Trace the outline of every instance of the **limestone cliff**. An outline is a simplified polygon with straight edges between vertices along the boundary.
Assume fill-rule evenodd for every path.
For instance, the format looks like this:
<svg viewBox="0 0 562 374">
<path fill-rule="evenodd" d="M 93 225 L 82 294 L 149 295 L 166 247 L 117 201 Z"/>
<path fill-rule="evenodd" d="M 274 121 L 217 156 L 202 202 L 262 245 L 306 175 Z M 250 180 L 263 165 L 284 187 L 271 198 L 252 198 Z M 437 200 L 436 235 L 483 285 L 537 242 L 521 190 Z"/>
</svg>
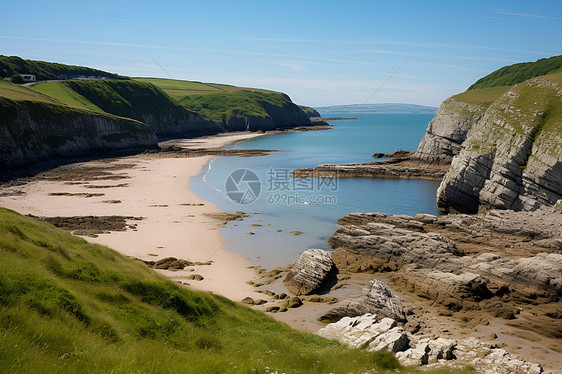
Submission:
<svg viewBox="0 0 562 374">
<path fill-rule="evenodd" d="M 108 115 L 94 113 L 58 105 L 38 102 L 22 101 L 18 102 L 4 98 L 0 98 L 0 111 L 2 115 L 0 119 L 0 170 L 55 157 L 74 157 L 94 152 L 132 148 L 140 148 L 155 147 L 157 143 L 157 138 L 155 134 L 147 125 L 134 120 Z"/>
<path fill-rule="evenodd" d="M 450 164 L 453 157 L 459 153 L 468 131 L 483 115 L 486 109 L 485 105 L 472 104 L 461 101 L 452 96 L 441 104 L 437 113 L 428 126 L 426 135 L 421 140 L 414 158 L 426 163 L 433 164 Z"/>
<path fill-rule="evenodd" d="M 475 213 L 481 210 L 495 207 L 504 209 L 523 210 L 533 210 L 546 205 L 554 205 L 557 200 L 562 198 L 562 73 L 530 79 L 511 88 L 490 106 L 480 120 L 469 129 L 459 154 L 454 159 L 437 193 L 437 201 L 440 211 L 444 213 L 454 212 Z"/>
</svg>

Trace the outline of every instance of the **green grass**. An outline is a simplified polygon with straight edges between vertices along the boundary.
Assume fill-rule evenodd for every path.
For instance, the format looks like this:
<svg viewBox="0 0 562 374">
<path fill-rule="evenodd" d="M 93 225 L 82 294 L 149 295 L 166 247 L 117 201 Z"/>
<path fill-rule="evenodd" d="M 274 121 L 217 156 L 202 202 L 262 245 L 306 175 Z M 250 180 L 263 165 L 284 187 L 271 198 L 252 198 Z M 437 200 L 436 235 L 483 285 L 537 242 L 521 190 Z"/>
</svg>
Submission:
<svg viewBox="0 0 562 374">
<path fill-rule="evenodd" d="M 200 373 L 263 373 L 267 370 L 296 373 L 357 373 L 372 369 L 376 372 L 399 367 L 392 354 L 385 352 L 368 352 L 352 349 L 309 333 L 298 332 L 262 313 L 213 294 L 185 289 L 166 279 L 139 262 L 125 257 L 106 247 L 90 244 L 51 225 L 33 220 L 6 209 L 0 208 L 0 359 L 2 371 L 11 373 L 98 372 L 129 373 L 133 372 Z"/>
<path fill-rule="evenodd" d="M 237 92 L 211 94 L 196 96 L 185 96 L 179 100 L 181 105 L 190 110 L 194 111 L 207 118 L 220 121 L 224 123 L 231 117 L 238 114 L 248 116 L 265 117 L 269 117 L 268 108 L 277 107 L 286 109 L 301 110 L 286 97 L 288 96 L 279 93 L 269 93 L 246 91 L 235 91 Z"/>
<path fill-rule="evenodd" d="M 562 97 L 557 94 L 557 89 L 543 85 L 529 84 L 523 82 L 509 89 L 517 95 L 514 99 L 506 97 L 497 100 L 491 108 L 510 126 L 506 127 L 494 125 L 481 130 L 485 132 L 483 138 L 487 140 L 480 144 L 473 138 L 469 144 L 469 148 L 482 154 L 494 152 L 497 142 L 510 140 L 510 142 L 519 143 L 522 136 L 531 139 L 533 143 L 533 149 L 547 149 L 552 157 L 558 157 L 562 149 L 562 145 L 556 140 L 562 138 Z M 540 78 L 562 85 L 562 73 L 542 76 Z M 475 94 L 486 89 L 466 92 L 461 96 L 471 92 Z M 550 143 L 541 146 L 541 141 Z M 534 154 L 528 154 L 529 157 L 538 157 Z M 523 164 L 520 168 L 525 168 L 527 164 Z"/>
<path fill-rule="evenodd" d="M 32 90 L 26 87 L 21 86 L 10 82 L 6 80 L 0 80 L 0 96 L 15 101 L 23 100 L 52 103 L 59 104 L 62 103 L 53 98 L 47 95 Z"/>
<path fill-rule="evenodd" d="M 240 87 L 230 85 L 213 83 L 206 83 L 194 81 L 190 81 L 156 78 L 134 78 L 135 81 L 150 83 L 160 88 L 170 96 L 177 99 L 187 96 L 194 95 L 204 95 L 216 93 L 223 93 L 234 92 L 244 90 L 248 90 L 256 92 L 266 92 L 270 93 L 275 91 L 259 89 Z"/>
<path fill-rule="evenodd" d="M 87 67 L 70 65 L 32 60 L 28 60 L 15 56 L 6 56 L 0 55 L 0 77 L 10 77 L 16 72 L 21 74 L 28 73 L 36 75 L 37 80 L 45 80 L 60 79 L 59 76 L 65 76 L 69 79 L 81 76 L 91 76 L 104 77 L 114 79 L 128 79 L 119 75 Z"/>
<path fill-rule="evenodd" d="M 506 92 L 512 87 L 510 86 L 497 86 L 499 87 L 494 87 L 478 89 L 474 89 L 452 96 L 453 99 L 471 104 L 482 105 L 487 107 L 498 99 Z"/>
<path fill-rule="evenodd" d="M 539 76 L 562 72 L 562 56 L 555 56 L 548 58 L 540 59 L 534 62 L 520 63 L 503 67 L 480 79 L 468 88 L 468 90 L 500 86 L 512 86 L 532 78 Z"/>
<path fill-rule="evenodd" d="M 68 87 L 64 82 L 43 82 L 30 86 L 31 90 L 44 94 L 53 98 L 69 106 L 97 112 L 104 112 L 104 111 L 82 96 Z"/>
</svg>

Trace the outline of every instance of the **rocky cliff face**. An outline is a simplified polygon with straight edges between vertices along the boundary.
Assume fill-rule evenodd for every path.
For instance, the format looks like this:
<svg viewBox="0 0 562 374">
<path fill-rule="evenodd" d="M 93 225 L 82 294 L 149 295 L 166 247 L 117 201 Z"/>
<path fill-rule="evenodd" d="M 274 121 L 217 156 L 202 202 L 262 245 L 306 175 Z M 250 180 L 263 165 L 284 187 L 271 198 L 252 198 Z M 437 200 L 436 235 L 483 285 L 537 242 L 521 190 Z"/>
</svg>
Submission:
<svg viewBox="0 0 562 374">
<path fill-rule="evenodd" d="M 54 157 L 70 157 L 84 155 L 92 152 L 132 148 L 140 148 L 155 147 L 157 143 L 157 137 L 149 127 L 142 123 L 133 120 L 106 115 L 99 115 L 62 106 L 35 102 L 17 102 L 6 99 L 0 99 L 0 107 L 2 114 L 0 125 L 0 170 L 13 167 Z"/>
<path fill-rule="evenodd" d="M 414 158 L 426 163 L 433 164 L 450 164 L 454 156 L 458 154 L 469 130 L 478 122 L 485 113 L 486 107 L 482 105 L 471 104 L 460 101 L 453 97 L 448 99 L 441 104 L 437 113 L 428 126 L 426 135 L 421 140 Z"/>
<path fill-rule="evenodd" d="M 517 85 L 508 91 L 488 108 L 483 116 L 468 132 L 459 154 L 454 159 L 437 193 L 437 201 L 440 211 L 444 213 L 454 212 L 473 213 L 490 208 L 497 208 L 517 210 L 533 210 L 543 206 L 554 205 L 558 199 L 562 199 L 562 127 L 560 120 L 562 105 L 562 75 L 557 75 L 535 78 Z"/>
<path fill-rule="evenodd" d="M 486 315 L 513 319 L 518 312 L 532 313 L 524 323 L 527 328 L 557 338 L 562 336 L 562 321 L 560 313 L 560 298 L 562 294 L 562 230 L 560 226 L 561 214 L 550 209 L 531 212 L 519 212 L 495 210 L 483 215 L 451 215 L 441 216 L 419 215 L 415 217 L 386 215 L 381 213 L 352 213 L 338 220 L 340 227 L 328 241 L 335 250 L 331 257 L 340 272 L 361 272 L 370 273 L 393 272 L 391 280 L 394 287 L 406 293 L 417 295 L 454 312 L 475 313 L 474 318 L 481 318 Z"/>
<path fill-rule="evenodd" d="M 267 103 L 262 103 L 264 110 L 267 112 L 267 116 L 236 115 L 229 118 L 224 127 L 225 131 L 257 131 L 261 130 L 265 131 L 291 128 L 299 126 L 306 126 L 311 124 L 309 117 L 300 107 L 290 101 L 289 97 L 284 95 L 288 101 L 285 105 L 281 106 L 272 105 Z"/>
</svg>

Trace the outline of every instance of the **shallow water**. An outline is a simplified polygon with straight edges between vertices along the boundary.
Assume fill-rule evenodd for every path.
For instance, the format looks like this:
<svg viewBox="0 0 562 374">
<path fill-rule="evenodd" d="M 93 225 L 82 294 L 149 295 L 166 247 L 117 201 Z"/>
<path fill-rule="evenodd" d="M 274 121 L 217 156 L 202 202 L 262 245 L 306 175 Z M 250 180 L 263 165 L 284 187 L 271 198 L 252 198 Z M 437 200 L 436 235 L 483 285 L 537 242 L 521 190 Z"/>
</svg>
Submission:
<svg viewBox="0 0 562 374">
<path fill-rule="evenodd" d="M 407 150 L 415 150 L 433 114 L 391 114 L 383 113 L 371 114 L 361 113 L 362 119 L 330 122 L 336 127 L 332 130 L 274 134 L 251 139 L 234 145 L 229 148 L 248 149 L 258 148 L 283 150 L 263 157 L 220 157 L 213 160 L 196 176 L 190 179 L 190 187 L 199 196 L 218 205 L 221 209 L 233 212 L 242 211 L 252 214 L 250 218 L 229 223 L 221 232 L 226 240 L 226 249 L 242 254 L 256 264 L 268 268 L 285 265 L 295 261 L 303 250 L 310 248 L 329 248 L 327 240 L 337 228 L 337 220 L 350 212 L 377 212 L 413 215 L 419 213 L 438 214 L 435 202 L 435 194 L 440 182 L 425 180 L 357 178 L 327 179 L 294 179 L 287 176 L 291 169 L 302 167 L 313 167 L 323 163 L 369 162 L 373 152 L 391 153 L 399 148 Z M 249 204 L 239 204 L 232 201 L 229 196 L 238 199 L 240 195 L 232 194 L 237 188 L 240 193 L 247 192 L 245 202 L 253 199 L 252 191 L 259 196 Z M 248 169 L 254 174 L 238 172 L 247 178 L 239 181 L 235 173 L 230 185 L 225 185 L 230 174 L 237 169 Z M 255 174 L 259 181 L 252 178 Z"/>
</svg>

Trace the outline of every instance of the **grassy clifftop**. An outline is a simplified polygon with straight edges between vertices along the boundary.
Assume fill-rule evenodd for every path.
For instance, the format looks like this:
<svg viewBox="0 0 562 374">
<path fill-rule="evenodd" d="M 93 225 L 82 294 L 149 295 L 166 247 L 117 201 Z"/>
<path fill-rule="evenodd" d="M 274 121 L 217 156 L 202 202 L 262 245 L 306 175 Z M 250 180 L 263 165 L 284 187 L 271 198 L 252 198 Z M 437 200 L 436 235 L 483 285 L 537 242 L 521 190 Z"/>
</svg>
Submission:
<svg viewBox="0 0 562 374">
<path fill-rule="evenodd" d="M 118 75 L 100 70 L 82 66 L 67 65 L 63 64 L 42 61 L 28 60 L 15 56 L 6 56 L 0 55 L 0 77 L 10 77 L 14 73 L 24 74 L 25 73 L 34 74 L 38 80 L 44 80 L 61 79 L 62 76 L 65 79 L 83 76 L 90 77 L 88 76 L 102 77 L 114 79 L 128 79 Z"/>
<path fill-rule="evenodd" d="M 232 117 L 237 115 L 244 116 L 251 116 L 264 118 L 269 116 L 268 108 L 275 107 L 295 111 L 305 110 L 295 105 L 288 96 L 282 93 L 268 90 L 233 86 L 222 84 L 154 78 L 135 78 L 136 81 L 153 84 L 161 89 L 187 109 L 193 111 L 210 120 L 220 121 L 226 123 Z"/>
<path fill-rule="evenodd" d="M 88 243 L 48 224 L 35 221 L 8 210 L 0 208 L 0 367 L 7 372 L 147 372 L 214 373 L 235 372 L 239 373 L 290 372 L 364 372 L 369 369 L 390 369 L 399 367 L 390 353 L 353 350 L 311 334 L 298 332 L 258 312 L 213 294 L 188 290 L 167 280 L 139 262 L 125 257 L 105 247 Z"/>
<path fill-rule="evenodd" d="M 503 67 L 480 79 L 467 89 L 470 90 L 501 86 L 512 86 L 532 78 L 544 75 L 556 73 L 562 71 L 562 56 L 554 56 L 549 58 L 540 59 L 534 62 L 520 63 Z"/>
</svg>

